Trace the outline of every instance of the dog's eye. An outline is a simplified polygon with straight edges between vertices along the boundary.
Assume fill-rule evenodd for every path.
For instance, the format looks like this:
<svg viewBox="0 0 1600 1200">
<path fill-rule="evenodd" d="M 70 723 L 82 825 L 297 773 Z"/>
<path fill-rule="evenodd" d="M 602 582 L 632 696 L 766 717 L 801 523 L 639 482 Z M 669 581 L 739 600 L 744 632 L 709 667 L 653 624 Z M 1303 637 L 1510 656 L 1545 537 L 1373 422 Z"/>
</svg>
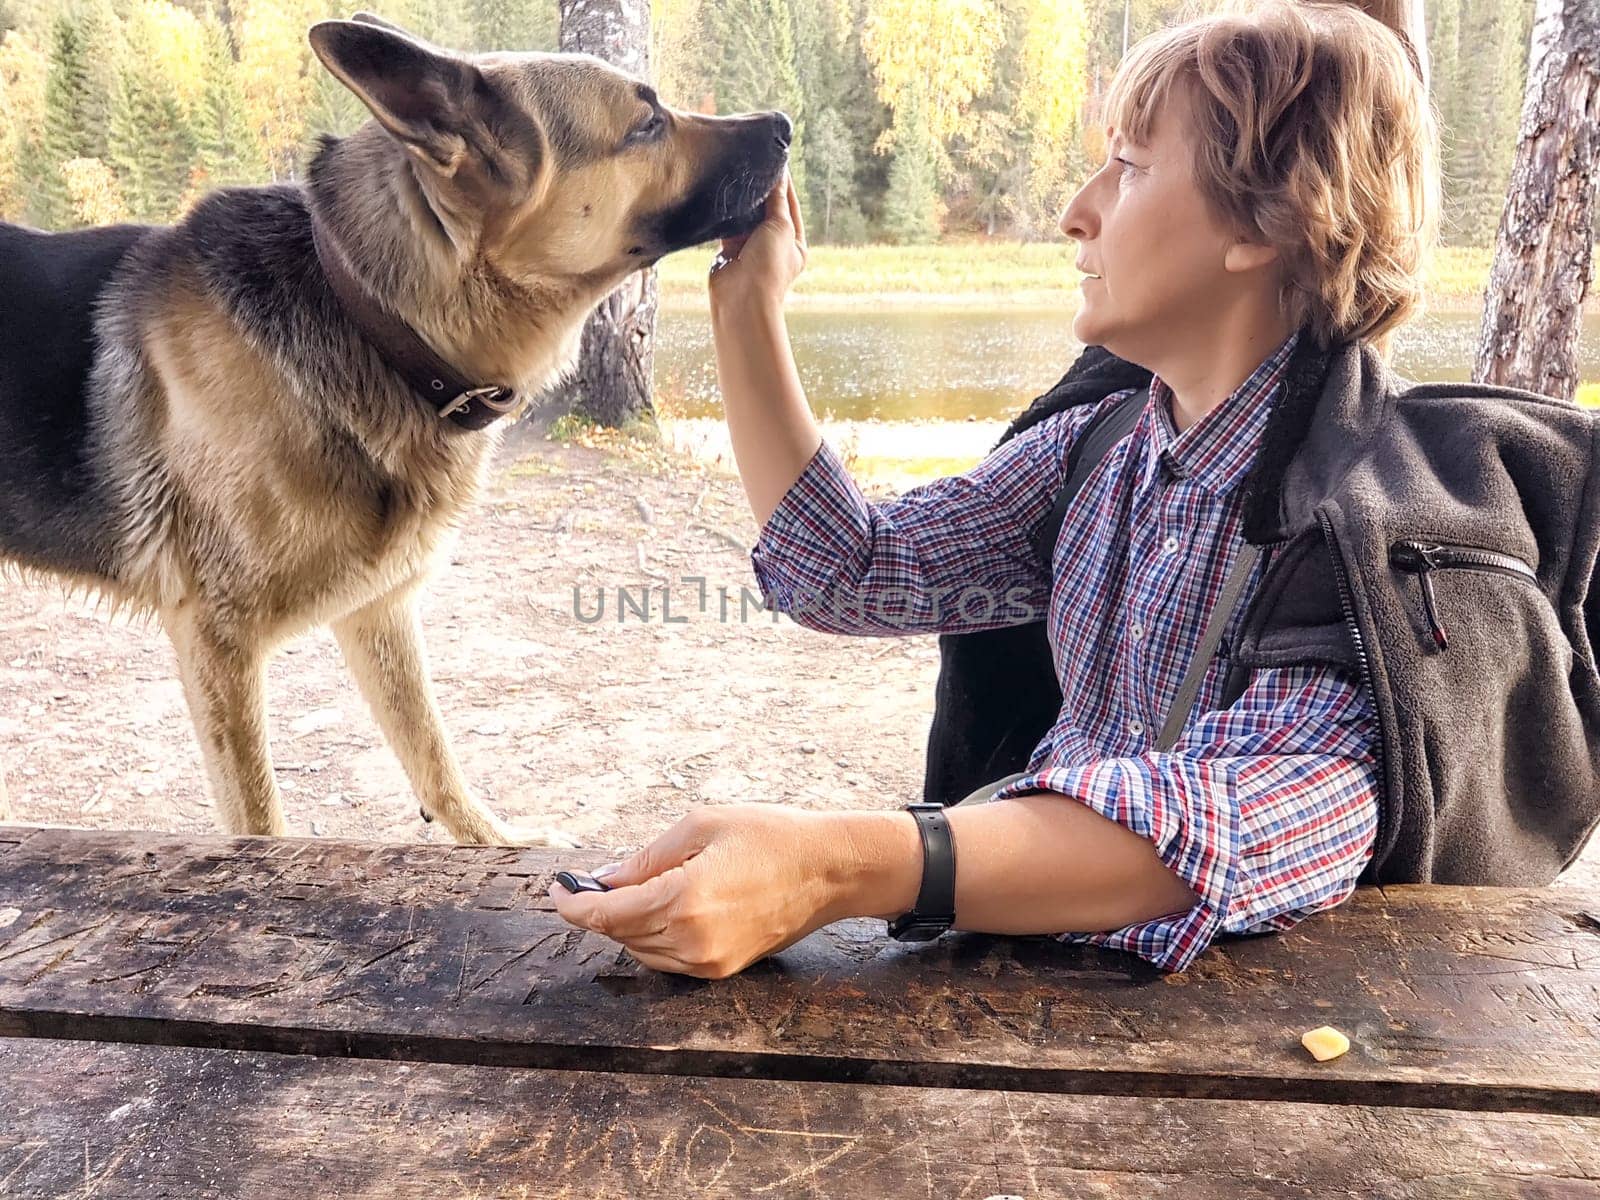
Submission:
<svg viewBox="0 0 1600 1200">
<path fill-rule="evenodd" d="M 647 122 L 634 130 L 629 136 L 628 142 L 648 140 L 654 137 L 665 127 L 664 117 L 658 112 L 653 114 Z"/>
</svg>

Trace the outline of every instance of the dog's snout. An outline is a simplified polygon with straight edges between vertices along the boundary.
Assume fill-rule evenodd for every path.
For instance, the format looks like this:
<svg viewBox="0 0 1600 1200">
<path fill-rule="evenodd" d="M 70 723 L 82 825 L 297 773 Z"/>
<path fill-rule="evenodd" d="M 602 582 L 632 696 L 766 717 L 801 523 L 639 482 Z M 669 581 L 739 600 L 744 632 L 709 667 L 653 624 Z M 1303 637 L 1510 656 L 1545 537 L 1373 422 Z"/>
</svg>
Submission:
<svg viewBox="0 0 1600 1200">
<path fill-rule="evenodd" d="M 774 127 L 775 139 L 782 148 L 787 149 L 791 145 L 793 132 L 793 123 L 783 112 L 772 112 L 771 119 Z"/>
</svg>

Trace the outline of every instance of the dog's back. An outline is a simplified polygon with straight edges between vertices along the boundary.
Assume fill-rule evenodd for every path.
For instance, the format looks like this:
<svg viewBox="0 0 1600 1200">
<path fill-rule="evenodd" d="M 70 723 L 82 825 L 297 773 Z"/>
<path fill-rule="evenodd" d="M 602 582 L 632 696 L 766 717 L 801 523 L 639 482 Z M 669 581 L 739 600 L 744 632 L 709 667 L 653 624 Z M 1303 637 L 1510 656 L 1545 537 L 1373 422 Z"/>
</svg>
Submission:
<svg viewBox="0 0 1600 1200">
<path fill-rule="evenodd" d="M 94 355 L 94 307 L 124 255 L 154 227 L 126 225 L 51 234 L 0 223 L 0 556 L 28 567 L 81 576 L 105 576 L 112 558 L 112 522 L 90 454 L 87 386 Z"/>
</svg>

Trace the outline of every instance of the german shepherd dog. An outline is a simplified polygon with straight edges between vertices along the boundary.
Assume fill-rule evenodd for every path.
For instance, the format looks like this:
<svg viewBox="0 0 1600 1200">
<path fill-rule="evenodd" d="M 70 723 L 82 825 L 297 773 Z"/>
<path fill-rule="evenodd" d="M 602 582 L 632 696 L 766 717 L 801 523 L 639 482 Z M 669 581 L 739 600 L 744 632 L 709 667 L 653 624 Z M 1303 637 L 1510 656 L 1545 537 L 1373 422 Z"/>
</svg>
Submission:
<svg viewBox="0 0 1600 1200">
<path fill-rule="evenodd" d="M 316 624 L 328 624 L 422 805 L 460 843 L 578 846 L 558 829 L 513 829 L 471 795 L 448 743 L 428 672 L 414 599 L 445 537 L 473 501 L 505 424 L 459 418 L 515 410 L 574 367 L 586 318 L 620 283 L 672 251 L 752 231 L 786 167 L 792 125 L 781 112 L 715 117 L 669 109 L 646 84 L 590 56 L 540 53 L 455 54 L 366 13 L 312 26 L 308 38 L 321 63 L 362 100 L 373 117 L 347 138 L 323 137 L 303 183 L 216 190 L 173 227 L 117 226 L 54 235 L 0 224 L 0 566 L 60 579 L 157 618 L 171 639 L 221 821 L 231 834 L 282 835 L 286 828 L 265 732 L 264 663 L 275 646 Z M 442 395 L 428 395 L 429 373 L 452 380 Z"/>
</svg>

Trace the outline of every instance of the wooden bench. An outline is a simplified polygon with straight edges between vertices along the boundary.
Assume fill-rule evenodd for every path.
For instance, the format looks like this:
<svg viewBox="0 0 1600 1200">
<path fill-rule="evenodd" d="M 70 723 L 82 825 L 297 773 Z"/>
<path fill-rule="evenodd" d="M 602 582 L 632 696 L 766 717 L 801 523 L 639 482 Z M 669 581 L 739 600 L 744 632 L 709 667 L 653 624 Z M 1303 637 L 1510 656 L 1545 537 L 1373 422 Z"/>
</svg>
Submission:
<svg viewBox="0 0 1600 1200">
<path fill-rule="evenodd" d="M 1164 974 L 1129 954 L 1036 939 L 953 933 L 926 945 L 889 941 L 880 920 L 842 921 L 725 981 L 700 980 L 643 969 L 613 942 L 567 926 L 544 893 L 555 868 L 599 865 L 595 853 L 0 827 L 0 1197 L 210 1197 L 574 1197 L 1110 1198 L 1600 1196 L 1600 891 L 1365 887 L 1343 905 L 1276 936 L 1220 939 L 1183 974 Z M 1320 1064 L 1299 1044 L 1302 1032 L 1327 1023 L 1350 1036 L 1349 1053 Z"/>
</svg>

